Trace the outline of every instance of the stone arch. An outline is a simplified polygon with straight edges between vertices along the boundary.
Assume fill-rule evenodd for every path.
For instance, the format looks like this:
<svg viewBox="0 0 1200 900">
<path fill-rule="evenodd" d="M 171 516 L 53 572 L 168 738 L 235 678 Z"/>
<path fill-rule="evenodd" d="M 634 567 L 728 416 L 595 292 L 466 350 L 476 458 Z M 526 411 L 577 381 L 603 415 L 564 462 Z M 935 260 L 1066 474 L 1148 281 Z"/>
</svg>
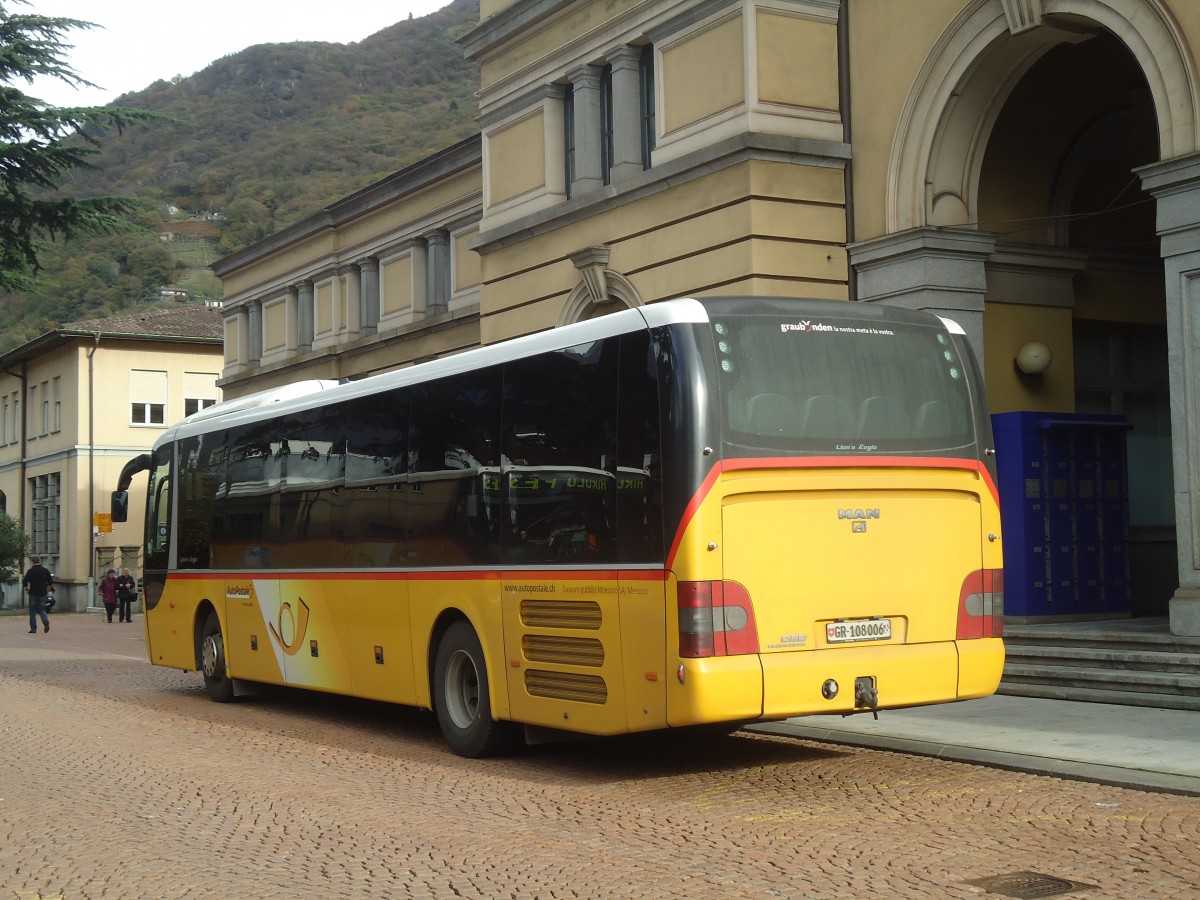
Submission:
<svg viewBox="0 0 1200 900">
<path fill-rule="evenodd" d="M 889 233 L 926 226 L 975 226 L 979 177 L 988 138 L 997 116 L 1018 81 L 1041 56 L 1062 42 L 1084 40 L 1099 27 L 1106 28 L 1124 42 L 1146 76 L 1156 114 L 1161 158 L 1168 159 L 1194 153 L 1200 146 L 1200 82 L 1180 28 L 1159 0 L 975 0 L 963 9 L 939 38 L 918 75 L 903 108 L 889 160 L 885 221 Z"/>
<path fill-rule="evenodd" d="M 640 295 L 629 280 L 622 275 L 607 268 L 609 249 L 604 247 L 586 248 L 570 256 L 571 261 L 581 273 L 581 280 L 569 294 L 556 324 L 560 326 L 596 317 L 625 308 L 633 308 L 644 305 Z"/>
</svg>

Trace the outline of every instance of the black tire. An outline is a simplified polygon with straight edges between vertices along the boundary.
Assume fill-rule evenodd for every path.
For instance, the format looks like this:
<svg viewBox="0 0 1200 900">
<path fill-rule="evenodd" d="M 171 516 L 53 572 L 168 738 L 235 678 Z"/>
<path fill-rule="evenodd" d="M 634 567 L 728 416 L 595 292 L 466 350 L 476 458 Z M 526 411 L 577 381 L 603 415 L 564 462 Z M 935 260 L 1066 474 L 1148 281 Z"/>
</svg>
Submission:
<svg viewBox="0 0 1200 900">
<path fill-rule="evenodd" d="M 231 702 L 234 698 L 234 690 L 233 679 L 228 676 L 224 638 L 219 619 L 215 611 L 210 611 L 201 631 L 201 667 L 208 696 L 215 702 Z"/>
<path fill-rule="evenodd" d="M 452 750 L 459 755 L 470 758 L 479 758 L 498 754 L 510 749 L 515 742 L 516 730 L 512 723 L 494 721 L 491 714 L 488 675 L 480 642 L 470 623 L 460 620 L 449 627 L 438 645 L 434 665 L 434 704 L 440 728 Z"/>
</svg>

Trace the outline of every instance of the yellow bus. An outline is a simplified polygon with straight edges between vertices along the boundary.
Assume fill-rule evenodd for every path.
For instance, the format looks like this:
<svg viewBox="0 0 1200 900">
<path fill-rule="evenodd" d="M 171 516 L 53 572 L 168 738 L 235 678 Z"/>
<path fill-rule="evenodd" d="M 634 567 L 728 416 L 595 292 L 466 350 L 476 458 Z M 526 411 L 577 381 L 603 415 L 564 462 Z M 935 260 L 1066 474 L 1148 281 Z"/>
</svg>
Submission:
<svg viewBox="0 0 1200 900">
<path fill-rule="evenodd" d="M 846 714 L 982 697 L 996 690 L 1003 665 L 1001 542 L 991 431 L 979 372 L 961 328 L 945 318 L 880 305 L 740 297 L 665 301 L 348 383 L 308 382 L 210 407 L 169 429 L 150 452 L 127 464 L 113 498 L 114 519 L 124 519 L 132 477 L 148 470 L 144 571 L 147 646 L 152 663 L 201 673 L 212 700 L 233 700 L 237 681 L 290 685 L 432 709 L 452 750 L 471 757 L 497 753 L 518 738 L 567 731 L 601 735 L 712 724 L 733 725 L 813 714 Z"/>
</svg>

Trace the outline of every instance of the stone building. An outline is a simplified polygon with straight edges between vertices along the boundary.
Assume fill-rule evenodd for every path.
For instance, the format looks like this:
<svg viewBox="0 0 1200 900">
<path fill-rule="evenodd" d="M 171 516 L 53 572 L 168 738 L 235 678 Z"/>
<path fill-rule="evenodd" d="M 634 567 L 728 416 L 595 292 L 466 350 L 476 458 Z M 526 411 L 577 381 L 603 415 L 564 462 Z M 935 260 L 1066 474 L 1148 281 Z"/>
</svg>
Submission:
<svg viewBox="0 0 1200 900">
<path fill-rule="evenodd" d="M 222 350 L 220 309 L 188 307 L 94 319 L 65 324 L 0 356 L 0 511 L 21 520 L 32 539 L 31 549 L 55 575 L 57 609 L 81 610 L 95 604 L 93 582 L 108 567 L 128 566 L 135 574 L 140 571 L 141 520 L 107 527 L 93 518 L 110 512 L 110 494 L 126 461 L 149 448 L 166 426 L 221 399 L 218 387 Z M 4 588 L 4 605 L 17 606 L 23 603 L 19 584 Z M 145 479 L 132 487 L 134 508 L 145 508 Z"/>
<path fill-rule="evenodd" d="M 443 151 L 221 262 L 215 269 L 225 284 L 225 359 L 221 383 L 231 397 L 303 377 L 352 377 L 640 304 L 699 294 L 789 295 L 896 304 L 948 314 L 965 327 L 981 358 L 994 412 L 1117 413 L 1128 419 L 1129 533 L 1134 615 L 1169 611 L 1174 632 L 1200 635 L 1200 429 L 1196 422 L 1200 237 L 1200 4 L 1188 0 L 537 0 L 481 0 L 479 25 L 459 42 L 481 68 L 479 137 Z M 1030 375 L 1014 365 L 1020 348 L 1035 348 L 1048 368 Z"/>
</svg>

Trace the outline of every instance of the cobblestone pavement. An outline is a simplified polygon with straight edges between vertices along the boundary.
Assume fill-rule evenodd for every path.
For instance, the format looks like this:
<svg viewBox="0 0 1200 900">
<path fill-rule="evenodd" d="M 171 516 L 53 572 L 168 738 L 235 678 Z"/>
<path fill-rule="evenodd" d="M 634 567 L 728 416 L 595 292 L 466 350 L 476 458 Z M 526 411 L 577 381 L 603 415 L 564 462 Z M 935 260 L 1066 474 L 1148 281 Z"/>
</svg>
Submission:
<svg viewBox="0 0 1200 900">
<path fill-rule="evenodd" d="M 1176 897 L 1195 894 L 1200 884 L 1200 799 L 1098 786 L 907 755 L 746 733 L 700 740 L 651 737 L 539 746 L 502 760 L 467 761 L 445 750 L 430 713 L 299 692 L 272 690 L 227 706 L 207 701 L 198 676 L 153 667 L 146 662 L 141 623 L 108 625 L 96 614 L 59 614 L 48 634 L 28 634 L 24 617 L 0 618 L 0 745 L 7 764 L 0 776 L 0 898 L 299 898 L 322 897 L 707 898 L 987 896 L 972 880 L 1023 871 L 1097 886 L 1082 897 Z"/>
</svg>

